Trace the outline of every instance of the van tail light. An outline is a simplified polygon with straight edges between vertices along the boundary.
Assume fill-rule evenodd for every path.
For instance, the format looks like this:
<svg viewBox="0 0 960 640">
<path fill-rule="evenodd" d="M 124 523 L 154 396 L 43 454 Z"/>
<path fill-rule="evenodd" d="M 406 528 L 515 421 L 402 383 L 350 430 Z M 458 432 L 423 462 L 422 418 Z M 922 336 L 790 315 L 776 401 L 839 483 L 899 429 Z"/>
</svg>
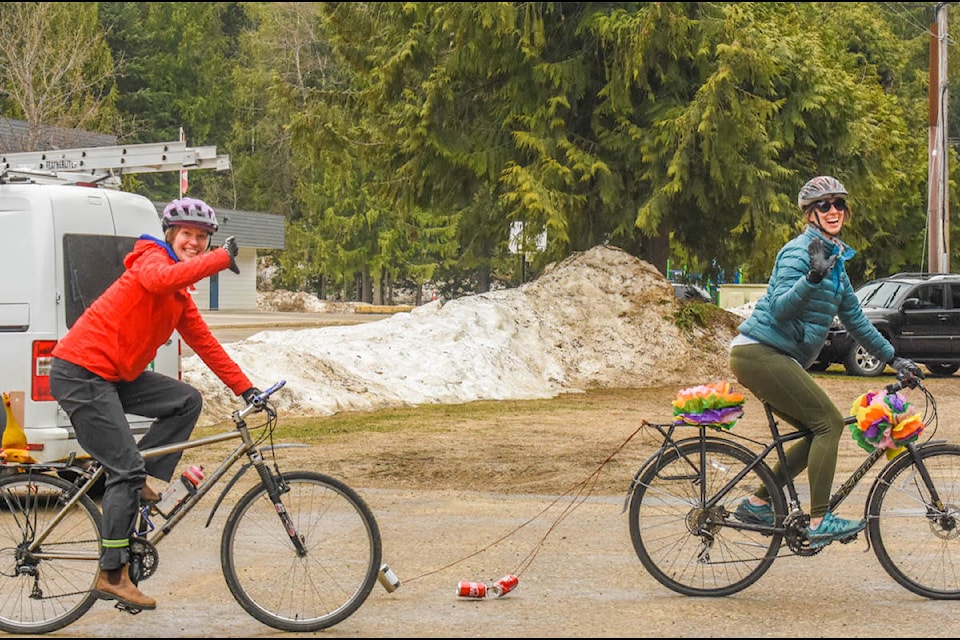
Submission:
<svg viewBox="0 0 960 640">
<path fill-rule="evenodd" d="M 55 401 L 50 390 L 50 371 L 53 359 L 52 352 L 57 342 L 49 340 L 33 341 L 32 354 L 31 397 L 33 401 Z"/>
</svg>

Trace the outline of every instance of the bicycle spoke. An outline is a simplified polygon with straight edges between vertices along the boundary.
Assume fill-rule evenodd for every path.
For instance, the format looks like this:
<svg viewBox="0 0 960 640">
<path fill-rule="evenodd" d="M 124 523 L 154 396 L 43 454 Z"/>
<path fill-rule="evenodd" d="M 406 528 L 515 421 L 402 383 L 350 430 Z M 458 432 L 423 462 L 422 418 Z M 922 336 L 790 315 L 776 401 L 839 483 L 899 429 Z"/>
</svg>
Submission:
<svg viewBox="0 0 960 640">
<path fill-rule="evenodd" d="M 960 448 L 955 445 L 942 445 L 920 449 L 924 465 L 935 487 L 942 504 L 942 510 L 932 504 L 931 496 L 911 458 L 905 455 L 883 472 L 868 507 L 870 536 L 880 563 L 891 576 L 907 589 L 926 597 L 941 599 L 960 599 Z"/>
<path fill-rule="evenodd" d="M 69 483 L 51 476 L 8 477 L 0 482 L 0 600 L 0 628 L 11 633 L 45 633 L 59 629 L 73 622 L 89 609 L 95 598 L 89 593 L 98 570 L 99 544 L 99 512 L 90 499 L 85 497 L 66 514 L 63 519 L 32 556 L 25 552 L 26 547 L 62 508 L 64 492 L 70 488 Z"/>
<path fill-rule="evenodd" d="M 303 556 L 297 552 L 264 489 L 258 486 L 241 499 L 225 526 L 221 556 L 228 585 L 240 604 L 253 616 L 276 628 L 294 631 L 322 629 L 342 621 L 360 606 L 371 590 L 379 567 L 381 549 L 379 533 L 372 515 L 362 500 L 343 484 L 331 478 L 308 472 L 286 474 L 290 490 L 281 497 L 306 552 Z"/>
<path fill-rule="evenodd" d="M 699 471 L 699 443 L 688 443 L 665 454 L 658 465 L 650 467 L 643 473 L 631 499 L 630 510 L 631 537 L 641 562 L 656 579 L 669 588 L 688 595 L 727 595 L 743 589 L 757 580 L 770 567 L 780 543 L 779 534 L 763 533 L 726 525 L 739 501 L 762 485 L 773 487 L 773 480 L 767 469 L 758 467 L 746 475 L 713 507 L 707 508 L 700 492 L 710 499 L 734 478 L 750 459 L 750 454 L 721 442 L 713 441 L 706 444 L 706 467 Z M 781 497 L 778 509 L 783 510 Z"/>
</svg>

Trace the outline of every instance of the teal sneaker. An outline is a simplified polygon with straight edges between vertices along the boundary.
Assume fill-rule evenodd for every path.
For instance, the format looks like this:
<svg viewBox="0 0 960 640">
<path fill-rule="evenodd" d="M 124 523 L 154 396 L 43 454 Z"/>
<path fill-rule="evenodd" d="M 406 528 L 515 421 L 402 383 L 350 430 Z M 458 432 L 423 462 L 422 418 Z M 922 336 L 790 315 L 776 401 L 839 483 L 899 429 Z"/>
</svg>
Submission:
<svg viewBox="0 0 960 640">
<path fill-rule="evenodd" d="M 775 515 L 769 504 L 759 505 L 755 505 L 750 502 L 748 498 L 744 498 L 738 505 L 733 515 L 741 522 L 773 526 L 775 522 Z"/>
<path fill-rule="evenodd" d="M 865 520 L 854 521 L 836 517 L 829 511 L 823 519 L 817 529 L 806 528 L 810 549 L 819 549 L 835 541 L 849 538 L 863 530 L 866 526 Z"/>
</svg>

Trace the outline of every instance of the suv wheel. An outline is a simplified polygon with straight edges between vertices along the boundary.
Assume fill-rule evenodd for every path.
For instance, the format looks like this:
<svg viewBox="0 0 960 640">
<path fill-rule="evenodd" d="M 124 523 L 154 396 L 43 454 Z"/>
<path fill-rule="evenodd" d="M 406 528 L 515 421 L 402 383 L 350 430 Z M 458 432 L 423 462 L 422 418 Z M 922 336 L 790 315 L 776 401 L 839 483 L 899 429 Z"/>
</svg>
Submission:
<svg viewBox="0 0 960 640">
<path fill-rule="evenodd" d="M 843 362 L 846 372 L 851 375 L 874 377 L 881 375 L 886 368 L 886 364 L 875 357 L 867 351 L 858 343 L 854 342 L 852 345 Z"/>
<path fill-rule="evenodd" d="M 924 365 L 932 375 L 941 376 L 950 376 L 960 369 L 960 364 L 944 363 L 928 363 Z"/>
</svg>

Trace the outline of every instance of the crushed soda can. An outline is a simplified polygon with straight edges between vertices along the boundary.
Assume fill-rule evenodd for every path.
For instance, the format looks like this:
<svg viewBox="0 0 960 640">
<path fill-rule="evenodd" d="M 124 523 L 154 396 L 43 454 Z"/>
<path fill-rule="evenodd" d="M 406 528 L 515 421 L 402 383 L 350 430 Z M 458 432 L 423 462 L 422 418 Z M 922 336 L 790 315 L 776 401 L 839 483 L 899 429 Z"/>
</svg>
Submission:
<svg viewBox="0 0 960 640">
<path fill-rule="evenodd" d="M 471 598 L 484 598 L 487 594 L 487 588 L 486 584 L 482 582 L 461 581 L 458 583 L 457 594 L 458 597 Z"/>
<path fill-rule="evenodd" d="M 512 574 L 508 574 L 497 581 L 489 587 L 488 592 L 494 597 L 501 597 L 514 589 L 518 584 L 518 577 Z"/>
<path fill-rule="evenodd" d="M 399 579 L 386 563 L 382 563 L 378 576 L 378 580 L 385 590 L 390 594 L 402 585 Z"/>
</svg>

